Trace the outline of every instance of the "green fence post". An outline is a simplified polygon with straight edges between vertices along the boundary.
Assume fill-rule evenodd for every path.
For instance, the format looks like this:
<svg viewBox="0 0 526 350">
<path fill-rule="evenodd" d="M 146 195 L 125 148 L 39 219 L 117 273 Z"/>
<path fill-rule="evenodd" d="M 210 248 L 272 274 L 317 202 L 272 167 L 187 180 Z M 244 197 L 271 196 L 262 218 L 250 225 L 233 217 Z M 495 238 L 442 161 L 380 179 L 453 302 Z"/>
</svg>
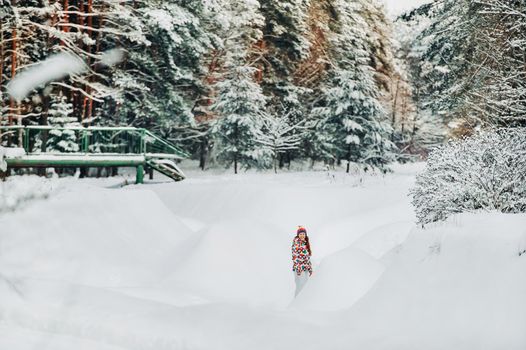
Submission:
<svg viewBox="0 0 526 350">
<path fill-rule="evenodd" d="M 88 153 L 89 145 L 88 135 L 87 130 L 82 130 L 82 148 L 83 152 Z"/>
<path fill-rule="evenodd" d="M 141 129 L 140 147 L 139 153 L 141 154 L 146 153 L 146 143 L 145 141 L 146 131 L 143 127 L 143 129 Z"/>
<path fill-rule="evenodd" d="M 144 166 L 142 165 L 138 165 L 136 168 L 136 184 L 141 184 L 143 183 L 144 175 Z"/>
<path fill-rule="evenodd" d="M 28 154 L 30 153 L 29 144 L 29 129 L 27 128 L 25 128 L 24 133 L 24 147 L 27 155 Z"/>
</svg>

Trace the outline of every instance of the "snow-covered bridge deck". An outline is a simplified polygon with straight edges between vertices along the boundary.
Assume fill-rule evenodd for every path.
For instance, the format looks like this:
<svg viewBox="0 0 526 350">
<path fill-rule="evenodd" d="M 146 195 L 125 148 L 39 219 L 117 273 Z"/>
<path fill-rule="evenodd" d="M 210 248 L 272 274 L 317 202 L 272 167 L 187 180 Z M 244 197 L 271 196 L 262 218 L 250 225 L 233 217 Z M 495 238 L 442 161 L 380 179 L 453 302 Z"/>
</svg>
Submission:
<svg viewBox="0 0 526 350">
<path fill-rule="evenodd" d="M 0 127 L 0 137 L 12 144 L 13 140 L 17 140 L 20 148 L 8 147 L 1 157 L 5 168 L 87 167 L 135 167 L 137 171 L 136 182 L 142 184 L 143 180 L 145 167 L 154 169 L 177 181 L 183 180 L 185 176 L 174 161 L 188 157 L 186 153 L 176 146 L 144 129 L 129 127 L 120 128 L 104 127 L 72 127 L 54 128 L 47 126 L 12 126 L 10 127 Z M 68 136 L 68 141 L 53 147 L 48 141 L 52 137 L 59 138 L 63 134 Z M 64 148 L 68 146 L 68 152 L 60 152 L 55 148 Z"/>
</svg>

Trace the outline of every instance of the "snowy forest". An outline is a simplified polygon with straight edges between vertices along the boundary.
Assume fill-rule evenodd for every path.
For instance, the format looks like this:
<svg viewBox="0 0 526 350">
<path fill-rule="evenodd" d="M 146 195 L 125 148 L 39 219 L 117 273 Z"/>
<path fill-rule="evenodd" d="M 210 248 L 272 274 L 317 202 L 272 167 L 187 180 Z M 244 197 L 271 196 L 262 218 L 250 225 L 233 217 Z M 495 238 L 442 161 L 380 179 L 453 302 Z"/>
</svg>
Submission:
<svg viewBox="0 0 526 350">
<path fill-rule="evenodd" d="M 448 139 L 472 134 L 475 130 L 497 126 L 524 126 L 526 122 L 526 18 L 524 1 L 480 0 L 437 0 L 392 20 L 378 0 L 176 0 L 172 1 L 52 0 L 1 0 L 0 17 L 0 94 L 1 125 L 100 126 L 129 126 L 144 127 L 181 146 L 205 169 L 214 164 L 245 168 L 274 168 L 288 166 L 292 160 L 322 161 L 327 164 L 357 163 L 381 168 L 395 160 L 405 161 L 425 157 L 431 149 Z M 89 67 L 84 71 L 36 89 L 20 101 L 7 94 L 5 87 L 16 75 L 40 61 L 56 53 L 69 53 L 83 60 Z M 101 65 L 105 51 L 119 48 L 124 54 L 123 61 L 112 67 Z"/>
<path fill-rule="evenodd" d="M 0 0 L 0 350 L 477 350 L 526 350 L 526 0 Z"/>
</svg>

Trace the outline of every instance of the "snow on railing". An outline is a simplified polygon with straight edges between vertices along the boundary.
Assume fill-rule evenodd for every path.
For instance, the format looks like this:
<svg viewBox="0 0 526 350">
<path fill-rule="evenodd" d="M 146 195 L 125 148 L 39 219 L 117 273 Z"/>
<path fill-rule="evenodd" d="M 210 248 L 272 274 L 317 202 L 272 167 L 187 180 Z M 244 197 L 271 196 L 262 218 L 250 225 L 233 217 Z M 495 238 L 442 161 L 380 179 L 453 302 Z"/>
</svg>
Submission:
<svg viewBox="0 0 526 350">
<path fill-rule="evenodd" d="M 24 148 L 27 154 L 40 153 L 108 153 L 133 154 L 154 154 L 158 157 L 163 154 L 168 157 L 187 158 L 188 154 L 175 145 L 155 135 L 146 129 L 131 127 L 106 127 L 102 126 L 78 127 L 66 127 L 38 126 L 0 126 L 0 143 L 11 145 L 15 144 Z"/>
</svg>

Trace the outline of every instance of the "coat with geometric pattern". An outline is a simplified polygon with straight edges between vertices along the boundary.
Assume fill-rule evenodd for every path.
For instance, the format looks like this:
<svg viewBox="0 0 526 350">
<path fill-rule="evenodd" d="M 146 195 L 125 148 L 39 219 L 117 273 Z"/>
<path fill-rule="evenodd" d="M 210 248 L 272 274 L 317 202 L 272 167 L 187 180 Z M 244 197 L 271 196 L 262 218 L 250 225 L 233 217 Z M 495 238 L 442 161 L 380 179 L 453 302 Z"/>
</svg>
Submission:
<svg viewBox="0 0 526 350">
<path fill-rule="evenodd" d="M 298 237 L 295 237 L 292 243 L 292 251 L 293 271 L 300 275 L 303 271 L 307 271 L 312 274 L 312 266 L 310 260 L 310 258 L 307 247 L 306 242 Z"/>
</svg>

